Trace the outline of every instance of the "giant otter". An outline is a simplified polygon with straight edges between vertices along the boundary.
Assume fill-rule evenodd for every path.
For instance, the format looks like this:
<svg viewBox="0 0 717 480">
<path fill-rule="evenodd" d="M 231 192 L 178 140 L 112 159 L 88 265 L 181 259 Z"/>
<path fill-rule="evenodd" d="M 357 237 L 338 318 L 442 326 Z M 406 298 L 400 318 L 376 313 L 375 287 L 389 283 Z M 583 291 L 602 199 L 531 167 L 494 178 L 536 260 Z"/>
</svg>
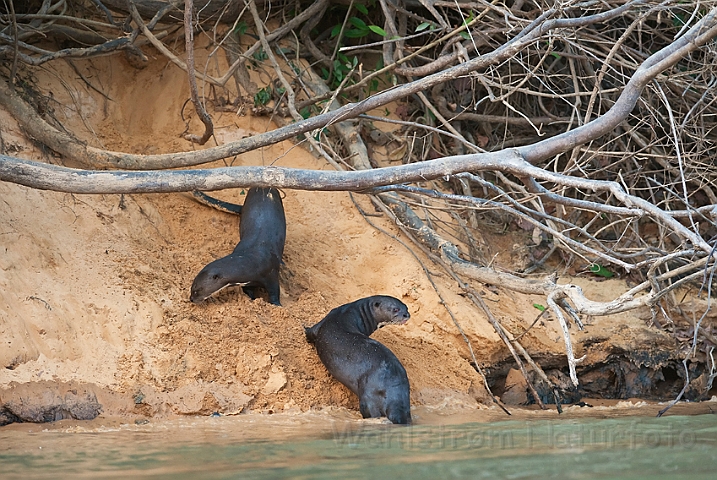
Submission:
<svg viewBox="0 0 717 480">
<path fill-rule="evenodd" d="M 270 304 L 280 305 L 279 268 L 281 264 L 286 235 L 286 219 L 280 194 L 276 189 L 255 187 L 249 189 L 241 211 L 240 230 L 240 240 L 231 254 L 207 264 L 197 275 L 192 284 L 190 300 L 195 303 L 199 303 L 227 286 L 241 285 L 245 293 L 253 300 L 256 296 L 256 287 L 263 287 L 267 291 Z"/>
<path fill-rule="evenodd" d="M 319 322 L 305 331 L 307 341 L 314 344 L 321 361 L 332 375 L 359 397 L 361 414 L 366 418 L 386 416 L 391 422 L 399 424 L 410 424 L 410 389 L 406 371 L 398 359 L 387 347 L 369 337 L 376 329 L 388 324 L 404 324 L 410 317 L 406 305 L 397 299 L 389 296 L 371 296 L 334 308 Z"/>
</svg>

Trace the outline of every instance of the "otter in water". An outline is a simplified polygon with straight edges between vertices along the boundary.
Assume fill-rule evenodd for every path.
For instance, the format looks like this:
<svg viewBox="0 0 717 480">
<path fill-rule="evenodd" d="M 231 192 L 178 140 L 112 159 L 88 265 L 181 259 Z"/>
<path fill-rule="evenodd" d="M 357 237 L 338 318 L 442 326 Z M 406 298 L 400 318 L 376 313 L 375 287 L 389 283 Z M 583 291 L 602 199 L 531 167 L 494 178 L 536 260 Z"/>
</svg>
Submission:
<svg viewBox="0 0 717 480">
<path fill-rule="evenodd" d="M 245 293 L 253 300 L 256 296 L 256 287 L 262 287 L 267 291 L 269 302 L 280 306 L 279 268 L 281 264 L 286 235 L 286 219 L 280 194 L 276 189 L 255 187 L 249 189 L 241 211 L 240 232 L 240 240 L 231 254 L 207 264 L 197 275 L 192 284 L 190 300 L 196 304 L 228 286 L 241 285 Z"/>
<path fill-rule="evenodd" d="M 411 424 L 409 379 L 404 368 L 398 359 L 386 346 L 368 337 L 377 329 L 388 324 L 404 324 L 411 317 L 405 304 L 396 298 L 388 296 L 371 296 L 334 308 L 320 322 L 309 328 L 305 328 L 306 340 L 315 346 L 320 359 L 330 373 L 334 377 L 359 397 L 359 409 L 364 418 L 387 417 L 391 422 L 399 424 Z"/>
</svg>

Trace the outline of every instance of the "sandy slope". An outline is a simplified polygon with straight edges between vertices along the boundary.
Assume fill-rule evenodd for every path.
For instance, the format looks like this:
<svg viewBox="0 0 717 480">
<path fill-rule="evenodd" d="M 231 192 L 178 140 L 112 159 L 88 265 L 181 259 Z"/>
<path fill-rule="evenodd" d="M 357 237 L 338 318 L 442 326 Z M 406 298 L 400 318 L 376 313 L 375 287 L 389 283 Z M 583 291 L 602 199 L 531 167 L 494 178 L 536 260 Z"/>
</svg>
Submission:
<svg viewBox="0 0 717 480">
<path fill-rule="evenodd" d="M 147 195 L 74 195 L 40 191 L 0 182 L 0 340 L 0 388 L 4 399 L 55 389 L 60 398 L 82 386 L 99 398 L 105 413 L 173 413 L 303 410 L 331 406 L 358 407 L 355 397 L 327 375 L 312 347 L 305 342 L 302 327 L 320 320 L 332 307 L 372 294 L 394 295 L 406 303 L 413 317 L 407 325 L 384 328 L 374 336 L 393 350 L 408 370 L 414 404 L 474 403 L 486 401 L 481 379 L 469 363 L 467 347 L 413 255 L 399 243 L 368 225 L 346 193 L 284 192 L 288 230 L 282 278 L 282 308 L 249 299 L 238 289 L 223 292 L 215 302 L 199 306 L 187 301 L 193 276 L 209 261 L 229 253 L 238 240 L 238 218 L 198 204 L 185 194 Z M 49 102 L 59 123 L 92 145 L 118 151 L 160 153 L 192 149 L 179 135 L 186 129 L 180 113 L 189 93 L 183 72 L 159 58 L 143 70 L 134 70 L 117 57 L 74 62 L 86 77 L 109 98 L 89 89 L 68 66 L 58 63 L 34 74 L 40 90 L 53 99 Z M 508 353 L 482 315 L 460 296 L 459 288 L 445 276 L 437 276 L 439 288 L 470 338 L 479 360 L 487 365 L 508 358 Z M 276 165 L 317 169 L 331 168 L 304 150 L 286 142 L 233 159 L 233 165 Z M 536 299 L 485 290 L 487 300 L 497 316 L 518 332 L 531 324 L 537 312 L 531 305 Z M 211 111 L 221 144 L 273 127 L 265 119 Z M 0 132 L 7 152 L 23 158 L 60 162 L 27 139 L 6 112 L 0 111 Z M 563 342 L 554 322 L 542 323 L 523 339 L 526 347 L 544 358 L 561 358 Z M 587 334 L 605 336 L 615 324 L 643 330 L 642 322 L 634 318 L 604 319 Z M 508 266 L 511 237 L 494 244 L 498 265 Z M 617 281 L 600 284 L 606 298 L 625 287 Z M 370 219 L 393 235 L 399 232 L 384 216 Z M 244 191 L 239 189 L 216 194 L 241 204 Z M 358 194 L 357 200 L 365 212 L 375 212 L 369 201 Z M 194 119 L 190 125 L 197 134 L 201 129 Z M 189 106 L 183 115 L 194 117 Z M 438 269 L 422 258 L 432 271 Z"/>
</svg>

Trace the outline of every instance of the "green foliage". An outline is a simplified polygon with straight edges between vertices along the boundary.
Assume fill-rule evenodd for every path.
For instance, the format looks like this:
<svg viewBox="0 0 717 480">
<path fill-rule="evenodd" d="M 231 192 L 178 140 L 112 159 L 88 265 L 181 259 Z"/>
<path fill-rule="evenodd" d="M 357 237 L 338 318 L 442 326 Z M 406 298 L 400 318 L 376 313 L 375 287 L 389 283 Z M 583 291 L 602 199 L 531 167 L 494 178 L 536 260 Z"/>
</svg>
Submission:
<svg viewBox="0 0 717 480">
<path fill-rule="evenodd" d="M 547 308 L 540 304 L 534 303 L 533 306 L 535 308 L 542 312 L 546 310 L 546 309 Z"/>
<path fill-rule="evenodd" d="M 241 21 L 239 22 L 238 22 L 234 30 L 237 34 L 241 35 L 245 34 L 248 28 L 247 22 Z"/>
<path fill-rule="evenodd" d="M 268 59 L 268 55 L 267 54 L 264 50 L 265 49 L 261 48 L 253 54 L 253 58 L 258 61 L 262 61 Z"/>
<path fill-rule="evenodd" d="M 254 97 L 254 106 L 262 106 L 267 104 L 271 100 L 272 96 L 272 90 L 270 86 L 268 86 L 263 88 L 256 93 Z"/>
<path fill-rule="evenodd" d="M 336 40 L 339 47 L 344 46 L 344 39 L 361 39 L 369 36 L 376 35 L 388 39 L 387 33 L 382 27 L 372 24 L 372 20 L 379 11 L 378 3 L 374 0 L 361 0 L 361 3 L 353 3 L 349 10 L 338 5 L 334 6 L 337 17 L 343 20 L 331 28 L 330 37 Z M 346 78 L 352 70 L 358 66 L 359 60 L 357 56 L 349 56 L 338 51 L 330 69 L 321 67 L 321 76 L 326 81 L 330 88 L 335 89 L 344 81 L 351 85 L 351 80 Z M 378 80 L 372 80 L 367 87 L 369 96 L 373 91 L 378 91 L 379 85 Z M 382 69 L 382 63 L 375 68 Z"/>
<path fill-rule="evenodd" d="M 368 28 L 373 32 L 381 36 L 385 37 L 388 35 L 387 34 L 384 29 L 378 26 L 374 25 L 370 25 Z"/>
<path fill-rule="evenodd" d="M 465 26 L 466 26 L 476 18 L 473 12 L 471 12 L 468 17 L 464 19 L 463 24 Z M 467 30 L 463 30 L 459 35 L 463 38 L 467 40 L 471 39 L 470 33 Z"/>
<path fill-rule="evenodd" d="M 673 12 L 673 19 L 672 17 L 673 26 L 677 28 L 680 28 L 685 25 L 686 22 L 684 14 L 679 12 Z"/>
<path fill-rule="evenodd" d="M 295 63 L 291 61 L 289 61 L 289 65 L 293 72 L 297 75 L 301 75 L 301 68 Z"/>
<path fill-rule="evenodd" d="M 375 25 L 368 25 L 365 21 L 360 18 L 352 15 L 348 20 L 348 24 L 344 30 L 343 36 L 347 38 L 361 38 L 367 36 L 372 32 L 381 36 L 386 37 L 386 33 L 384 29 Z M 342 24 L 336 24 L 331 31 L 331 38 L 335 38 L 341 32 Z"/>
<path fill-rule="evenodd" d="M 599 264 L 593 263 L 589 268 L 591 273 L 606 278 L 610 278 L 614 276 L 614 273 L 610 271 L 603 266 Z"/>
<path fill-rule="evenodd" d="M 333 79 L 332 85 L 335 89 L 338 85 L 342 82 L 346 76 L 352 69 L 358 65 L 358 58 L 354 56 L 350 58 L 343 54 L 339 52 L 336 59 L 334 60 Z M 336 83 L 335 87 L 333 84 L 335 82 Z"/>
</svg>

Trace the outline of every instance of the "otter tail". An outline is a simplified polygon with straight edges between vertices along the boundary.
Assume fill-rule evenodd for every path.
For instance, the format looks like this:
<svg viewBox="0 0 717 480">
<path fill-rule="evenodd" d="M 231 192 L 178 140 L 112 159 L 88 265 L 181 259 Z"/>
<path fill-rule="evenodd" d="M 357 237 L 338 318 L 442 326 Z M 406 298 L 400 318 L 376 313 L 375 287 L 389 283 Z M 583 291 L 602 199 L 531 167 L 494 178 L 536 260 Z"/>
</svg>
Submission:
<svg viewBox="0 0 717 480">
<path fill-rule="evenodd" d="M 317 336 L 317 332 L 315 331 L 313 327 L 304 327 L 304 330 L 307 342 L 313 344 L 315 341 Z"/>
<path fill-rule="evenodd" d="M 210 196 L 200 191 L 195 190 L 191 192 L 195 200 L 205 205 L 230 214 L 241 215 L 243 206 L 223 201 Z"/>
</svg>

